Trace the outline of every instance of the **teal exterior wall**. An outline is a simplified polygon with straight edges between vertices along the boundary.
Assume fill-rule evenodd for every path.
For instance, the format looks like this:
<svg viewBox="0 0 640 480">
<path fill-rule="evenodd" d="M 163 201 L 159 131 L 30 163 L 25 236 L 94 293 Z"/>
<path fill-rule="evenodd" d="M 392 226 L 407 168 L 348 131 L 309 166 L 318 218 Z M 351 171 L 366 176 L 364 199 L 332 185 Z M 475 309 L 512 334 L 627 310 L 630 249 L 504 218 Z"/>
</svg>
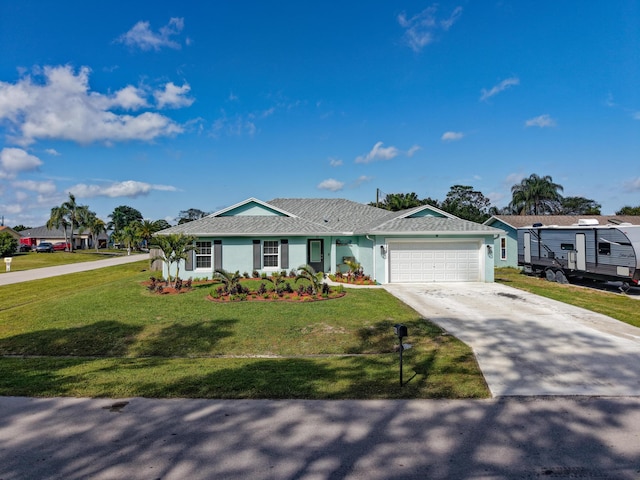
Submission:
<svg viewBox="0 0 640 480">
<path fill-rule="evenodd" d="M 289 264 L 287 268 L 274 268 L 258 269 L 259 273 L 270 273 L 283 270 L 290 272 L 307 263 L 307 240 L 321 238 L 324 242 L 324 250 L 323 269 L 325 273 L 345 272 L 349 269 L 343 264 L 344 257 L 353 257 L 362 267 L 364 273 L 379 283 L 387 283 L 389 278 L 387 244 L 395 239 L 408 240 L 407 236 L 363 236 L 317 237 L 261 237 L 260 240 L 278 240 L 287 239 L 289 246 Z M 231 272 L 239 271 L 241 274 L 253 272 L 253 237 L 204 237 L 198 240 L 211 241 L 222 240 L 222 268 Z M 483 282 L 494 282 L 494 265 L 497 265 L 500 253 L 494 242 L 493 234 L 483 235 L 479 234 L 472 237 L 449 235 L 413 236 L 409 240 L 430 240 L 479 241 L 480 268 Z M 180 264 L 180 277 L 184 279 L 193 278 L 212 278 L 214 271 L 214 259 L 212 259 L 212 267 L 205 269 L 186 270 L 184 260 Z M 167 277 L 166 266 L 163 266 L 163 277 Z M 176 269 L 174 265 L 170 275 L 175 276 Z M 491 252 L 487 245 L 493 247 Z M 517 247 L 513 251 L 517 254 Z"/>
<path fill-rule="evenodd" d="M 487 225 L 503 230 L 505 234 L 499 237 L 494 240 L 494 259 L 496 268 L 509 267 L 517 268 L 518 259 L 517 258 L 518 251 L 517 238 L 517 230 L 511 226 L 497 219 Z M 506 255 L 504 259 L 501 250 L 502 245 L 501 238 L 506 238 Z"/>
</svg>

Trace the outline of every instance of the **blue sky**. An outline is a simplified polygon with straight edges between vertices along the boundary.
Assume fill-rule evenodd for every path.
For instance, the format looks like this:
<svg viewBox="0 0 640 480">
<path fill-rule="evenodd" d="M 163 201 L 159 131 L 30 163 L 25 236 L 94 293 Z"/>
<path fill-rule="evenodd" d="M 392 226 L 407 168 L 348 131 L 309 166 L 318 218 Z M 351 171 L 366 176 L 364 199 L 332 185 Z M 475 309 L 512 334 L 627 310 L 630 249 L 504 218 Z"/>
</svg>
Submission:
<svg viewBox="0 0 640 480">
<path fill-rule="evenodd" d="M 410 193 L 442 200 L 453 184 L 472 185 L 501 208 L 510 201 L 510 187 L 532 173 L 549 176 L 564 187 L 564 195 L 589 197 L 602 204 L 603 215 L 640 201 L 640 2 L 537 1 L 455 2 L 380 1 L 315 3 L 294 1 L 172 2 L 0 1 L 0 212 L 7 225 L 44 225 L 51 208 L 62 203 L 70 192 L 104 219 L 120 204 L 138 208 L 145 218 L 175 220 L 180 210 L 194 208 L 212 212 L 253 196 L 263 200 L 279 197 L 339 197 L 367 203 L 374 200 L 377 187 L 384 193 Z"/>
</svg>

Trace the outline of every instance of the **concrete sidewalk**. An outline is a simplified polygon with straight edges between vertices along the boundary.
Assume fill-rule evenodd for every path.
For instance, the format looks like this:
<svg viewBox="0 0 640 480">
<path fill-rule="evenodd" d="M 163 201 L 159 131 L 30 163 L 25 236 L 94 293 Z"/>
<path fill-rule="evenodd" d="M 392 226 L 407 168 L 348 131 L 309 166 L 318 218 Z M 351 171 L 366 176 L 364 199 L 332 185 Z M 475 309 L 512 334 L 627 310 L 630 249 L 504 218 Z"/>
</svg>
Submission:
<svg viewBox="0 0 640 480">
<path fill-rule="evenodd" d="M 113 257 L 102 260 L 76 263 L 64 265 L 40 268 L 22 271 L 10 272 L 0 274 L 0 286 L 7 285 L 34 280 L 68 274 L 92 270 L 106 267 L 136 262 L 149 259 L 149 254 L 133 254 L 133 255 Z"/>
<path fill-rule="evenodd" d="M 628 480 L 640 478 L 640 398 L 509 398 L 486 400 L 337 401 L 201 400 L 176 399 L 170 400 L 132 398 L 116 405 L 114 400 L 65 398 L 43 399 L 0 397 L 0 478 L 4 480 L 38 479 L 67 480 L 163 479 L 287 480 L 490 479 L 590 478 Z"/>
</svg>

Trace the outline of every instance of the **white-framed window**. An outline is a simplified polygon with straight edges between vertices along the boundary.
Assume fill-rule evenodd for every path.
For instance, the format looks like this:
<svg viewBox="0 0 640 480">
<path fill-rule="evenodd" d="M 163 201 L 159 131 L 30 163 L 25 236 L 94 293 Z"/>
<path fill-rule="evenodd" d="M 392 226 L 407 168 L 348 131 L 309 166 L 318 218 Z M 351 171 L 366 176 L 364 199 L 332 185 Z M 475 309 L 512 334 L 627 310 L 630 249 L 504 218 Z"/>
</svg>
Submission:
<svg viewBox="0 0 640 480">
<path fill-rule="evenodd" d="M 212 265 L 212 241 L 197 241 L 196 244 L 195 256 L 196 258 L 196 263 L 195 267 L 198 269 L 210 269 Z"/>
<path fill-rule="evenodd" d="M 263 243 L 263 268 L 278 268 L 279 250 L 279 242 L 272 240 L 264 240 Z"/>
<path fill-rule="evenodd" d="M 501 260 L 506 260 L 507 258 L 507 240 L 505 237 L 501 237 L 500 240 L 500 256 Z"/>
</svg>

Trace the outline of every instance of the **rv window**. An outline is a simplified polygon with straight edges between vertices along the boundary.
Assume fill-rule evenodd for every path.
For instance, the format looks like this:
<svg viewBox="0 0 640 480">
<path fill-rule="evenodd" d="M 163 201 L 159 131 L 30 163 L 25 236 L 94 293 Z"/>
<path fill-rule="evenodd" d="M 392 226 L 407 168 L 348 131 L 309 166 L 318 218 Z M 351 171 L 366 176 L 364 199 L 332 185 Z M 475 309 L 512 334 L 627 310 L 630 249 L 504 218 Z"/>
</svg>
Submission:
<svg viewBox="0 0 640 480">
<path fill-rule="evenodd" d="M 598 254 L 601 255 L 610 255 L 611 253 L 611 243 L 599 242 L 598 245 Z"/>
<path fill-rule="evenodd" d="M 574 246 L 573 244 L 563 243 L 561 245 L 561 249 L 564 250 L 574 250 Z"/>
</svg>

